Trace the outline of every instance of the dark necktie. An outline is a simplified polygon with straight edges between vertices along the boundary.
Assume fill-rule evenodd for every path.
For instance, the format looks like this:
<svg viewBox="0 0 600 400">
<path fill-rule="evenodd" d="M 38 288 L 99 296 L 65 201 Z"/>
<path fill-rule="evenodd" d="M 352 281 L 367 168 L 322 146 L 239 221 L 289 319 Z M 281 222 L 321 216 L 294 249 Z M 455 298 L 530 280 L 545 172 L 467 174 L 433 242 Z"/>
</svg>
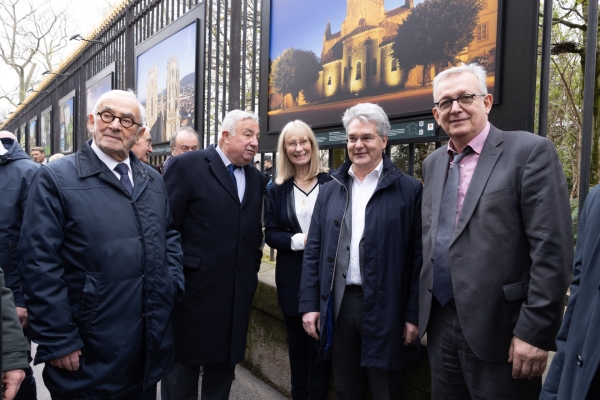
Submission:
<svg viewBox="0 0 600 400">
<path fill-rule="evenodd" d="M 458 192 L 458 188 L 460 173 L 459 164 L 464 157 L 471 152 L 471 147 L 466 147 L 461 154 L 453 154 L 453 162 L 448 171 L 447 181 L 445 185 L 441 203 L 439 224 L 434 255 L 433 278 L 433 294 L 442 306 L 445 306 L 453 297 L 451 270 L 449 260 L 449 250 L 450 242 L 454 233 L 457 209 Z"/>
<path fill-rule="evenodd" d="M 234 173 L 235 169 L 242 168 L 239 166 L 237 166 L 233 164 L 229 164 L 227 167 L 228 170 L 233 182 L 237 193 L 237 181 Z"/>
<path fill-rule="evenodd" d="M 130 179 L 128 175 L 128 170 L 129 172 L 128 166 L 124 163 L 119 163 L 114 169 L 116 172 L 120 174 L 120 180 L 123 185 L 130 195 L 131 196 L 132 196 L 133 190 L 132 184 Z"/>
</svg>

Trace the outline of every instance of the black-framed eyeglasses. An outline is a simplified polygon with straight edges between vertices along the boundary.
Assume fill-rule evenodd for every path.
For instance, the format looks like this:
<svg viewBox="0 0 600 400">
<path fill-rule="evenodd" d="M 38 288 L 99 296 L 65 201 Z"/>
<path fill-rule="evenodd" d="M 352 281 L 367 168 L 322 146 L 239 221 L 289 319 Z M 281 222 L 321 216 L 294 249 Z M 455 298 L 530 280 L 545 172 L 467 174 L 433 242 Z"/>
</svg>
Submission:
<svg viewBox="0 0 600 400">
<path fill-rule="evenodd" d="M 456 98 L 450 99 L 443 99 L 433 104 L 438 108 L 439 111 L 443 112 L 447 111 L 451 109 L 454 101 L 458 101 L 458 103 L 463 109 L 469 106 L 474 102 L 474 97 L 479 96 L 483 97 L 487 94 L 464 94 Z"/>
<path fill-rule="evenodd" d="M 134 125 L 142 126 L 144 125 L 136 122 L 130 117 L 118 117 L 108 111 L 101 112 L 97 112 L 96 115 L 100 116 L 101 120 L 106 123 L 112 123 L 115 119 L 119 119 L 119 121 L 123 128 L 129 129 Z"/>
</svg>

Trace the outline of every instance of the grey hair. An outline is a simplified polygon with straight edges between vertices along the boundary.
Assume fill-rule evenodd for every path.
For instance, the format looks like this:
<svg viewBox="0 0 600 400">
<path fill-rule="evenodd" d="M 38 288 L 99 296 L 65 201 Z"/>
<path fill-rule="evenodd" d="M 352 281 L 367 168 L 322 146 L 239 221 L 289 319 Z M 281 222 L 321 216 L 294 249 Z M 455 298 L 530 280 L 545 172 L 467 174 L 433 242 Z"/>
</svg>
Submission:
<svg viewBox="0 0 600 400">
<path fill-rule="evenodd" d="M 343 116 L 342 121 L 346 132 L 348 132 L 348 127 L 354 119 L 358 119 L 362 122 L 368 123 L 373 122 L 376 126 L 376 130 L 378 134 L 382 139 L 389 134 L 390 128 L 389 120 L 386 113 L 379 105 L 371 103 L 360 103 L 346 110 Z"/>
<path fill-rule="evenodd" d="M 235 134 L 234 129 L 235 125 L 240 121 L 247 119 L 251 119 L 259 125 L 259 119 L 257 115 L 253 112 L 236 109 L 228 112 L 222 122 L 220 132 L 221 130 L 221 137 L 223 131 L 228 131 L 232 136 Z"/>
<path fill-rule="evenodd" d="M 480 93 L 476 94 L 487 94 L 486 78 L 487 74 L 485 68 L 475 63 L 468 64 L 462 64 L 458 66 L 448 69 L 440 73 L 434 78 L 433 83 L 433 93 L 434 103 L 438 101 L 437 96 L 437 85 L 443 80 L 451 76 L 458 75 L 464 73 L 470 73 L 474 75 L 478 78 L 479 83 L 479 87 Z"/>
<path fill-rule="evenodd" d="M 138 131 L 142 129 L 142 128 L 146 123 L 145 113 L 145 109 L 139 101 L 134 91 L 130 90 L 111 90 L 101 95 L 98 99 L 94 107 L 95 112 L 99 111 L 98 109 L 100 105 L 104 100 L 108 96 L 112 94 L 117 94 L 135 99 L 138 105 L 141 121 L 134 121 L 143 125 L 139 127 Z"/>
<path fill-rule="evenodd" d="M 175 146 L 176 144 L 176 139 L 179 133 L 185 131 L 193 134 L 198 142 L 199 145 L 200 143 L 200 139 L 198 134 L 197 131 L 192 128 L 188 126 L 183 126 L 185 127 L 182 127 L 173 134 L 170 139 L 170 146 Z"/>
</svg>

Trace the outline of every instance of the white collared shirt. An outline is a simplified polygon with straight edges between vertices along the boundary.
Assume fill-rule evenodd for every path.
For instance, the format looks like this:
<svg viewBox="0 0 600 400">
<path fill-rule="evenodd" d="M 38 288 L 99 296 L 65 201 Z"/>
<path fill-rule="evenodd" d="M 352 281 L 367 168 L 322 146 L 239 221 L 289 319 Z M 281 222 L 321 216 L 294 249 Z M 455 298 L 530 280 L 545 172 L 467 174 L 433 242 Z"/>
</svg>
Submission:
<svg viewBox="0 0 600 400">
<path fill-rule="evenodd" d="M 234 170 L 234 174 L 236 178 L 238 196 L 240 202 L 242 201 L 244 196 L 246 183 L 245 174 L 243 167 Z M 221 158 L 226 168 L 231 163 L 223 152 L 218 145 L 214 147 Z"/>
<path fill-rule="evenodd" d="M 129 156 L 121 162 L 117 161 L 102 151 L 96 144 L 94 139 L 91 146 L 93 150 L 100 160 L 113 172 L 116 177 L 120 180 L 121 176 L 114 168 L 120 163 L 125 163 L 128 167 L 128 175 L 133 187 L 134 183 L 130 162 Z"/>
<path fill-rule="evenodd" d="M 294 203 L 296 216 L 301 229 L 303 233 L 298 233 L 292 236 L 291 241 L 291 250 L 298 251 L 304 250 L 305 246 L 305 235 L 308 234 L 314 208 L 319 191 L 319 184 L 318 180 L 314 187 L 307 194 L 294 183 L 294 187 L 293 191 L 294 195 Z"/>
<path fill-rule="evenodd" d="M 352 165 L 349 170 L 349 174 L 352 178 L 352 222 L 352 231 L 350 249 L 350 257 L 349 266 L 346 277 L 346 285 L 362 285 L 362 281 L 360 269 L 359 246 L 364 232 L 366 207 L 377 186 L 383 165 L 383 159 L 376 168 L 364 178 L 362 182 L 355 176 Z"/>
</svg>

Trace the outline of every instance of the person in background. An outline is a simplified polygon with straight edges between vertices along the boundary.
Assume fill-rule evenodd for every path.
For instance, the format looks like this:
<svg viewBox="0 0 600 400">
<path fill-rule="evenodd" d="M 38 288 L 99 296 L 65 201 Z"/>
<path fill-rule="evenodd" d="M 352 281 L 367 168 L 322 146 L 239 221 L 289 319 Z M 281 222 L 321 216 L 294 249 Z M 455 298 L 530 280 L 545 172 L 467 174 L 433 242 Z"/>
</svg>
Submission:
<svg viewBox="0 0 600 400">
<path fill-rule="evenodd" d="M 303 330 L 302 315 L 298 313 L 298 291 L 300 287 L 303 253 L 315 203 L 321 186 L 329 180 L 328 172 L 320 165 L 318 143 L 310 127 L 302 121 L 296 120 L 286 124 L 279 136 L 277 166 L 278 176 L 269 191 L 269 207 L 265 231 L 266 244 L 277 250 L 277 262 L 275 276 L 279 306 L 283 312 L 290 360 L 292 397 L 295 400 L 307 399 L 318 400 L 326 398 L 329 372 L 329 362 L 316 363 L 318 352 L 318 341 L 311 337 Z"/>
<path fill-rule="evenodd" d="M 61 153 L 57 153 L 53 155 L 48 159 L 48 162 L 51 162 L 59 159 L 65 157 L 65 155 Z"/>
<path fill-rule="evenodd" d="M 45 151 L 43 147 L 33 147 L 31 150 L 31 156 L 36 163 L 41 164 L 46 164 L 47 160 L 45 156 Z"/>
<path fill-rule="evenodd" d="M 148 156 L 153 152 L 152 147 L 152 141 L 148 127 L 143 127 L 145 128 L 144 132 L 134 144 L 131 150 L 141 162 L 148 164 L 149 162 Z"/>
<path fill-rule="evenodd" d="M 172 135 L 170 141 L 171 155 L 162 163 L 158 167 L 160 172 L 164 175 L 168 166 L 174 157 L 186 153 L 186 152 L 198 150 L 199 146 L 199 135 L 192 127 L 182 127 Z"/>
<path fill-rule="evenodd" d="M 260 161 L 258 160 L 254 162 L 254 166 L 259 170 L 260 170 Z"/>
<path fill-rule="evenodd" d="M 6 287 L 12 291 L 11 303 L 16 306 L 16 314 L 20 323 L 21 335 L 29 339 L 28 314 L 23 293 L 18 265 L 19 260 L 18 251 L 23 214 L 27 200 L 31 182 L 40 165 L 30 159 L 20 146 L 16 138 L 11 132 L 1 131 L 0 136 L 0 235 L 0 268 L 5 272 Z M 31 366 L 25 365 L 25 377 L 19 389 L 18 399 L 23 400 L 37 399 L 36 383 Z M 31 361 L 30 352 L 25 356 Z"/>
</svg>

